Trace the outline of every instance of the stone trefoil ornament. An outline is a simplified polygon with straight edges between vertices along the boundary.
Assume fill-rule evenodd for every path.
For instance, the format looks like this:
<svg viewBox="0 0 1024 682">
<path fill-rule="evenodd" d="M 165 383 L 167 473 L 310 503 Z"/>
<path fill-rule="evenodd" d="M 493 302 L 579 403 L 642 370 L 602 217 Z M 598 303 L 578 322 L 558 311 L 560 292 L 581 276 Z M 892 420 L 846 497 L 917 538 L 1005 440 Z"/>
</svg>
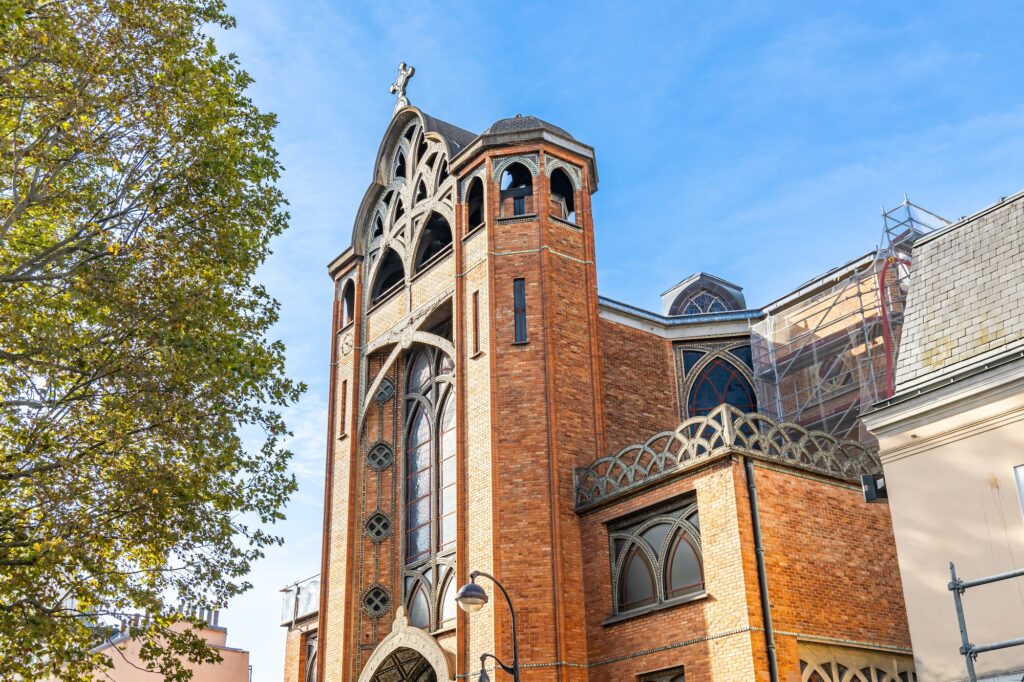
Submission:
<svg viewBox="0 0 1024 682">
<path fill-rule="evenodd" d="M 398 69 L 398 74 L 394 82 L 390 87 L 390 93 L 398 95 L 393 114 L 395 114 L 401 109 L 409 106 L 409 101 L 406 96 L 406 90 L 409 79 L 415 74 L 415 67 L 409 66 L 404 62 L 401 62 Z"/>
</svg>

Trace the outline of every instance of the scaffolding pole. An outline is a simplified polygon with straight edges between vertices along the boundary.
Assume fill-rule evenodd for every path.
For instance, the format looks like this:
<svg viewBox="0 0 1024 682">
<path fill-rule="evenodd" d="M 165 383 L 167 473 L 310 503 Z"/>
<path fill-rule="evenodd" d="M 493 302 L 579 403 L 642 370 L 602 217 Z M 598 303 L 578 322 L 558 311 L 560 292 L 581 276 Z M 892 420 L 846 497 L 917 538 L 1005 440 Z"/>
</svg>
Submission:
<svg viewBox="0 0 1024 682">
<path fill-rule="evenodd" d="M 872 257 L 836 274 L 831 281 L 821 280 L 817 289 L 796 300 L 785 302 L 768 310 L 763 320 L 753 326 L 752 344 L 758 405 L 773 418 L 832 433 L 835 437 L 874 440 L 860 426 L 859 415 L 873 403 L 890 395 L 893 390 L 896 360 L 908 291 L 912 245 L 919 237 L 949 224 L 945 219 L 904 199 L 897 208 L 882 211 L 883 227 L 881 242 Z"/>
</svg>

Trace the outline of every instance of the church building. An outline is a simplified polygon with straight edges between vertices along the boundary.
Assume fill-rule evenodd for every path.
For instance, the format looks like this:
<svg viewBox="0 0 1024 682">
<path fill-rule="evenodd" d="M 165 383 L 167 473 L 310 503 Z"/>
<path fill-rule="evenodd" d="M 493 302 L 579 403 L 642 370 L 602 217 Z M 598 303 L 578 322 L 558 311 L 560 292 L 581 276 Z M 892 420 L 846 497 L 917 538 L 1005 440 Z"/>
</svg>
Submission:
<svg viewBox="0 0 1024 682">
<path fill-rule="evenodd" d="M 905 298 L 904 260 L 872 251 L 760 308 L 749 308 L 740 286 L 707 273 L 693 273 L 663 295 L 660 311 L 645 310 L 599 296 L 591 199 L 599 184 L 594 149 L 562 128 L 529 115 L 498 120 L 478 135 L 429 116 L 407 102 L 404 85 L 412 69 L 404 66 L 394 89 L 400 97 L 374 162 L 372 179 L 355 218 L 350 246 L 327 267 L 335 289 L 322 569 L 319 577 L 288 589 L 282 622 L 288 629 L 285 682 L 423 682 L 484 679 L 565 682 L 910 682 L 916 679 L 888 505 L 866 501 L 861 479 L 882 471 L 873 441 L 858 425 L 862 407 L 884 396 Z M 471 581 L 487 592 L 488 602 L 475 613 L 460 609 L 455 595 Z M 892 248 L 916 237 L 916 225 L 893 231 Z"/>
</svg>

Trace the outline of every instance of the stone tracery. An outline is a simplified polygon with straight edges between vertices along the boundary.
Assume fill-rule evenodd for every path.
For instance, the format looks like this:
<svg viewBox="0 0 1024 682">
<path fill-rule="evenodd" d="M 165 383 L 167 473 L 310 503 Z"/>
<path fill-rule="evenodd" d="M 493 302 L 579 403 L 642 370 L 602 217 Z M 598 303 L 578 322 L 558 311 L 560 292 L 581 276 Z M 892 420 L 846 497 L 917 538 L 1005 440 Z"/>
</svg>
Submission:
<svg viewBox="0 0 1024 682">
<path fill-rule="evenodd" d="M 415 273 L 417 251 L 424 232 L 432 215 L 436 215 L 448 224 L 449 231 L 454 224 L 455 179 L 448 172 L 447 150 L 444 143 L 435 135 L 426 133 L 420 119 L 414 116 L 401 135 L 397 136 L 385 158 L 390 160 L 384 172 L 383 185 L 363 228 L 366 258 L 366 282 L 368 291 L 381 292 L 374 288 L 381 270 L 381 258 L 389 249 L 396 254 L 402 265 L 402 280 L 406 285 Z M 376 302 L 371 295 L 369 302 L 371 306 Z"/>
</svg>

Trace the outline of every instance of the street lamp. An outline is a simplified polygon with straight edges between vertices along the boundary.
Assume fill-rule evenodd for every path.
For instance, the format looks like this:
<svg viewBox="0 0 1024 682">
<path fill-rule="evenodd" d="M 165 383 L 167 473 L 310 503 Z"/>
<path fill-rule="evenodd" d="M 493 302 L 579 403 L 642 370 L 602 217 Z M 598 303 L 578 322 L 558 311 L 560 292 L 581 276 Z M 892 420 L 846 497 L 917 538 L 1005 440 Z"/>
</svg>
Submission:
<svg viewBox="0 0 1024 682">
<path fill-rule="evenodd" d="M 485 662 L 487 658 L 492 658 L 500 668 L 512 676 L 515 682 L 519 682 L 519 666 L 516 621 L 515 613 L 511 599 L 502 584 L 491 575 L 478 571 L 474 571 L 470 573 L 471 582 L 461 587 L 455 598 L 461 609 L 469 613 L 474 613 L 482 609 L 489 601 L 486 591 L 474 581 L 479 577 L 484 577 L 490 580 L 501 590 L 507 601 L 511 616 L 513 647 L 513 658 L 511 666 L 506 665 L 493 654 L 485 653 L 480 656 L 481 669 L 478 682 L 491 682 L 485 668 Z"/>
</svg>

